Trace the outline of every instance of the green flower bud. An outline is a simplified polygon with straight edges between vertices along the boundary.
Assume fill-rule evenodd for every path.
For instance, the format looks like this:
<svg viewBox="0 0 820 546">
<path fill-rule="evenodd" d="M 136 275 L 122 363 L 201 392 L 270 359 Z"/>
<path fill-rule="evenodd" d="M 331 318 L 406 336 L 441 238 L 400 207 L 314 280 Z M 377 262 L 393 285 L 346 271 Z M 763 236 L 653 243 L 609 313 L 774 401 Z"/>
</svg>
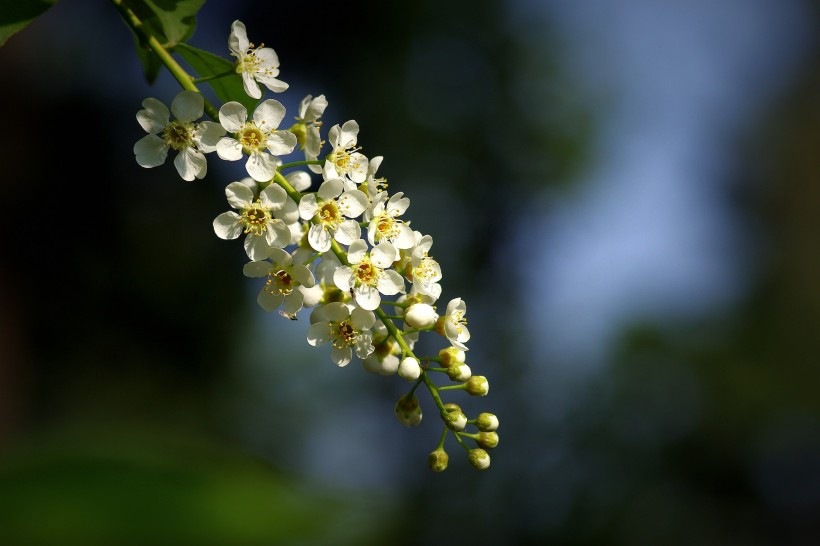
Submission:
<svg viewBox="0 0 820 546">
<path fill-rule="evenodd" d="M 422 419 L 422 412 L 417 399 L 414 395 L 405 395 L 400 397 L 394 408 L 394 412 L 399 421 L 404 425 L 408 427 L 418 426 Z"/>
<path fill-rule="evenodd" d="M 443 419 L 447 427 L 454 431 L 458 432 L 463 431 L 467 423 L 467 419 L 464 413 L 460 411 L 453 411 L 443 415 Z"/>
<path fill-rule="evenodd" d="M 449 457 L 448 455 L 443 449 L 439 448 L 430 453 L 428 456 L 428 467 L 435 472 L 442 472 L 448 467 Z"/>
<path fill-rule="evenodd" d="M 471 376 L 466 383 L 466 390 L 470 395 L 477 396 L 484 396 L 488 394 L 489 388 L 489 384 L 487 378 L 483 376 Z"/>
<path fill-rule="evenodd" d="M 497 417 L 493 414 L 484 412 L 480 414 L 477 418 L 476 424 L 480 431 L 495 431 L 499 425 L 499 421 Z"/>
<path fill-rule="evenodd" d="M 460 364 L 458 365 L 454 365 L 448 368 L 447 369 L 447 374 L 451 380 L 459 382 L 464 382 L 471 378 L 471 370 L 468 365 L 464 364 Z"/>
<path fill-rule="evenodd" d="M 478 448 L 473 449 L 469 450 L 468 456 L 470 464 L 475 468 L 479 470 L 484 470 L 490 467 L 490 456 L 484 449 Z"/>
<path fill-rule="evenodd" d="M 466 352 L 453 347 L 449 347 L 439 351 L 438 355 L 443 367 L 449 367 L 456 365 L 463 364 L 466 359 Z"/>
<path fill-rule="evenodd" d="M 478 438 L 476 441 L 479 446 L 486 449 L 491 449 L 495 448 L 498 444 L 499 438 L 496 432 L 478 432 Z"/>
</svg>

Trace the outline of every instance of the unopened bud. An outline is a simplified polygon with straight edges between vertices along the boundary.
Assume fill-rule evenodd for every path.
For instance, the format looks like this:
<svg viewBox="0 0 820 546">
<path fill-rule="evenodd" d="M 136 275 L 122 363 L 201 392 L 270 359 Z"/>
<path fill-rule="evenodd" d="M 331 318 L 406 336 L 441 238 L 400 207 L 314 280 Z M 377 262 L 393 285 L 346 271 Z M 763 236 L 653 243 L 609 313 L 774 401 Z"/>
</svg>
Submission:
<svg viewBox="0 0 820 546">
<path fill-rule="evenodd" d="M 422 419 L 422 412 L 417 399 L 414 395 L 405 395 L 400 397 L 394 408 L 394 412 L 399 421 L 404 425 L 408 427 L 418 426 Z"/>
<path fill-rule="evenodd" d="M 456 432 L 463 431 L 467 423 L 467 418 L 463 412 L 459 411 L 453 411 L 444 415 L 443 419 L 447 427 Z"/>
<path fill-rule="evenodd" d="M 484 412 L 477 417 L 476 424 L 479 430 L 487 432 L 494 431 L 499 427 L 499 421 L 496 415 L 490 413 Z"/>
<path fill-rule="evenodd" d="M 465 351 L 452 347 L 439 350 L 438 356 L 443 367 L 448 367 L 464 363 L 466 359 L 466 355 Z"/>
<path fill-rule="evenodd" d="M 477 396 L 484 396 L 488 394 L 489 388 L 489 382 L 485 376 L 472 376 L 465 382 L 466 390 L 470 395 Z"/>
<path fill-rule="evenodd" d="M 499 442 L 499 438 L 496 432 L 479 432 L 477 442 L 479 446 L 485 449 L 491 449 L 496 447 Z"/>
<path fill-rule="evenodd" d="M 468 457 L 470 464 L 474 467 L 479 470 L 484 470 L 490 467 L 490 456 L 484 449 L 478 448 L 473 449 L 469 450 Z"/>
<path fill-rule="evenodd" d="M 449 457 L 448 455 L 443 449 L 439 448 L 430 453 L 428 456 L 428 464 L 431 470 L 435 472 L 442 472 L 448 467 Z"/>
<path fill-rule="evenodd" d="M 412 328 L 421 329 L 427 328 L 433 325 L 439 317 L 435 310 L 431 305 L 424 303 L 414 303 L 407 308 L 404 315 L 404 322 Z"/>
<path fill-rule="evenodd" d="M 459 382 L 463 382 L 469 380 L 471 377 L 471 370 L 469 366 L 465 364 L 460 365 L 452 366 L 447 369 L 447 374 L 451 380 Z"/>
<path fill-rule="evenodd" d="M 414 381 L 419 378 L 421 372 L 421 368 L 418 360 L 412 357 L 407 357 L 400 362 L 398 369 L 398 375 L 409 381 Z"/>
</svg>

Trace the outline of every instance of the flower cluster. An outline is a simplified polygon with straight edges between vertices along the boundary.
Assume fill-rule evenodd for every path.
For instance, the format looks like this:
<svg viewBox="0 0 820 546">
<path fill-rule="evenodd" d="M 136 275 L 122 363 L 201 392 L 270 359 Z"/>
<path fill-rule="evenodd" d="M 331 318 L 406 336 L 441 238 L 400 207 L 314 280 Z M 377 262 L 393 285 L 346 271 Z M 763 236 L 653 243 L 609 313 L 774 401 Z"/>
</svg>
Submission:
<svg viewBox="0 0 820 546">
<path fill-rule="evenodd" d="M 259 102 L 251 114 L 241 101 L 225 101 L 214 121 L 198 121 L 204 114 L 205 99 L 197 91 L 183 90 L 173 100 L 170 111 L 156 98 L 145 99 L 136 119 L 148 134 L 133 146 L 137 162 L 145 168 L 163 164 L 170 149 L 178 152 L 174 163 L 183 180 L 201 179 L 208 173 L 205 155 L 215 151 L 218 158 L 229 161 L 245 160 L 246 178 L 226 184 L 225 193 L 230 209 L 213 219 L 214 234 L 225 240 L 242 238 L 248 261 L 242 270 L 247 277 L 262 279 L 257 302 L 266 311 L 276 311 L 293 321 L 309 308 L 308 343 L 313 346 L 330 346 L 330 358 L 337 366 L 346 366 L 356 357 L 367 372 L 383 375 L 397 375 L 412 384 L 393 409 L 400 423 L 410 427 L 420 424 L 423 415 L 415 392 L 423 385 L 436 404 L 443 426 L 441 439 L 428 458 L 433 471 L 443 471 L 449 463 L 444 441 L 451 436 L 465 449 L 469 463 L 481 470 L 491 464 L 487 451 L 497 446 L 497 416 L 484 412 L 470 419 L 457 404 L 442 401 L 444 391 L 461 390 L 472 396 L 485 396 L 490 388 L 486 377 L 473 374 L 465 359 L 470 335 L 466 321 L 466 303 L 459 297 L 440 305 L 442 269 L 431 253 L 433 237 L 412 228 L 405 216 L 411 201 L 403 192 L 388 193 L 386 179 L 375 177 L 383 157 L 368 157 L 359 143 L 359 125 L 353 120 L 331 127 L 323 141 L 321 117 L 329 104 L 323 95 L 303 97 L 291 128 L 279 129 L 286 116 L 284 105 L 273 98 Z M 262 99 L 262 87 L 279 94 L 289 87 L 279 76 L 279 60 L 273 49 L 249 43 L 244 23 L 234 21 L 228 41 L 229 54 L 235 58 L 235 74 L 241 77 L 244 91 L 253 99 Z M 434 355 L 416 355 L 413 350 L 422 332 L 438 334 L 445 346 Z M 440 387 L 433 380 L 437 373 L 447 383 Z M 296 160 L 285 162 L 284 156 L 299 154 Z"/>
</svg>

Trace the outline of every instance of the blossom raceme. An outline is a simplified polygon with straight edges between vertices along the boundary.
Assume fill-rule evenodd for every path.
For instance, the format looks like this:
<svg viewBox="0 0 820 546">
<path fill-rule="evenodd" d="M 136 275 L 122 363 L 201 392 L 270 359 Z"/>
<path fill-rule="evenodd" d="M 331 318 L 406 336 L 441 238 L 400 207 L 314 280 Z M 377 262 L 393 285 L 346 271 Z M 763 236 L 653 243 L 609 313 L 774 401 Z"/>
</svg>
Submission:
<svg viewBox="0 0 820 546">
<path fill-rule="evenodd" d="M 143 109 L 137 113 L 137 119 L 141 127 L 149 134 L 139 140 L 133 147 L 137 163 L 143 167 L 149 168 L 158 166 L 164 163 L 170 150 L 178 152 L 173 162 L 179 174 L 185 181 L 204 178 L 207 173 L 207 164 L 204 154 L 214 151 L 225 130 L 220 124 L 210 121 L 195 122 L 204 114 L 204 100 L 201 94 L 190 90 L 179 92 L 172 102 L 170 111 L 162 102 L 154 98 L 147 98 L 142 102 Z M 169 119 L 172 112 L 175 120 Z"/>
<path fill-rule="evenodd" d="M 217 237 L 230 241 L 244 236 L 243 246 L 250 261 L 243 263 L 243 274 L 261 285 L 255 297 L 261 309 L 295 320 L 309 312 L 306 342 L 315 347 L 330 345 L 330 360 L 341 368 L 358 358 L 364 371 L 381 376 L 395 376 L 410 384 L 394 405 L 394 415 L 404 426 L 415 427 L 423 418 L 417 394 L 427 389 L 440 417 L 441 435 L 430 466 L 436 473 L 448 467 L 450 457 L 444 449 L 445 438 L 454 437 L 471 465 L 480 470 L 490 466 L 486 450 L 498 446 L 498 417 L 485 411 L 472 419 L 454 403 L 442 401 L 447 394 L 458 392 L 477 397 L 488 396 L 490 384 L 485 376 L 473 374 L 465 359 L 470 333 L 466 325 L 466 304 L 462 298 L 451 299 L 444 310 L 438 302 L 442 292 L 442 267 L 430 254 L 434 237 L 411 228 L 407 213 L 411 198 L 402 191 L 388 193 L 387 179 L 380 174 L 383 156 L 366 157 L 359 142 L 359 124 L 352 119 L 330 128 L 324 139 L 322 118 L 329 103 L 324 95 L 305 95 L 299 103 L 295 123 L 287 130 L 278 129 L 286 114 L 284 104 L 271 98 L 257 103 L 251 116 L 245 104 L 255 104 L 233 94 L 239 91 L 258 101 L 266 90 L 283 94 L 289 86 L 278 78 L 280 61 L 272 48 L 250 44 L 244 24 L 237 19 L 232 23 L 228 43 L 234 69 L 216 74 L 189 75 L 179 81 L 185 89 L 172 101 L 170 109 L 157 99 L 145 99 L 136 118 L 147 134 L 133 147 L 137 162 L 146 168 L 161 165 L 171 151 L 176 151 L 175 166 L 184 180 L 203 178 L 208 170 L 204 155 L 215 151 L 218 158 L 232 163 L 247 157 L 244 168 L 248 176 L 228 183 L 224 190 L 230 209 L 217 215 L 211 224 Z M 220 107 L 213 106 L 189 86 L 238 74 L 243 82 Z M 420 337 L 435 330 L 445 339 L 433 336 L 445 348 L 434 348 L 430 354 Z M 199 121 L 206 112 L 214 121 Z M 305 158 L 287 159 L 294 152 Z M 325 143 L 331 150 L 322 157 Z M 225 87 L 215 94 L 224 98 Z M 175 77 L 183 69 L 174 66 Z"/>
</svg>

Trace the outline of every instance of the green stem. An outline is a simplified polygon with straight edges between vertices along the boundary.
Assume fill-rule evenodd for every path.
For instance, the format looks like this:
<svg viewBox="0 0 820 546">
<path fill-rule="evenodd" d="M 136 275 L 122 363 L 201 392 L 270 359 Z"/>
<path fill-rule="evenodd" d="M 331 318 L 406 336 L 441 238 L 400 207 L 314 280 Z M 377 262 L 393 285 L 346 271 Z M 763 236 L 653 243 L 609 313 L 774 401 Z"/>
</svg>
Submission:
<svg viewBox="0 0 820 546">
<path fill-rule="evenodd" d="M 325 160 L 306 160 L 304 161 L 297 161 L 293 162 L 285 163 L 279 166 L 279 169 L 283 169 L 295 167 L 299 166 L 318 165 L 323 165 Z"/>
<path fill-rule="evenodd" d="M 122 0 L 111 0 L 115 7 L 120 13 L 125 22 L 134 32 L 140 40 L 144 44 L 155 54 L 179 83 L 183 89 L 200 92 L 193 79 L 176 61 L 165 47 L 150 32 L 132 10 L 127 7 Z M 213 120 L 218 121 L 219 117 L 218 110 L 205 99 L 204 103 L 205 111 Z"/>
</svg>

